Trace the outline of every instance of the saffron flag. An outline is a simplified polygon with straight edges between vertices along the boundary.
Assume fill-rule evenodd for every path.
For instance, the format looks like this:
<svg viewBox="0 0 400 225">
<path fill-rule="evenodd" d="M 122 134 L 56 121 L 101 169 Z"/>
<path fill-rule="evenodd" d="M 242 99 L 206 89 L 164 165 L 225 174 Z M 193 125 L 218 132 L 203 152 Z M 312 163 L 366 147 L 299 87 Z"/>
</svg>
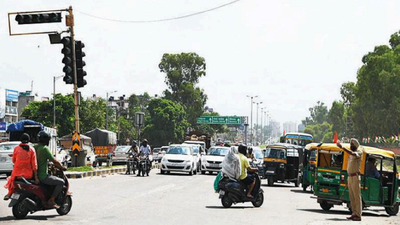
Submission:
<svg viewBox="0 0 400 225">
<path fill-rule="evenodd" d="M 337 137 L 337 133 L 335 129 L 334 136 L 334 138 L 333 143 L 337 143 L 338 139 Z"/>
</svg>

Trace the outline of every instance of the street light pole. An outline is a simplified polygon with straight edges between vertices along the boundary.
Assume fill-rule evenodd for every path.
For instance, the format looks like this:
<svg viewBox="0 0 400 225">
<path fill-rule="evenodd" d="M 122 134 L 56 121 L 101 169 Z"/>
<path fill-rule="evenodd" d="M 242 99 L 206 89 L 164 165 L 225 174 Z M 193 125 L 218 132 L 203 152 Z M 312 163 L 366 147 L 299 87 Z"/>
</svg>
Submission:
<svg viewBox="0 0 400 225">
<path fill-rule="evenodd" d="M 261 139 L 261 143 L 263 143 L 263 111 L 265 107 L 262 107 L 261 110 L 261 128 L 260 133 Z"/>
<path fill-rule="evenodd" d="M 250 124 L 250 143 L 254 142 L 253 141 L 253 126 L 252 128 L 253 124 L 252 120 L 253 112 L 253 98 L 257 98 L 259 96 L 255 95 L 257 96 L 250 96 L 248 95 L 246 96 L 251 98 L 251 112 L 250 121 L 251 119 Z"/>
<path fill-rule="evenodd" d="M 257 138 L 258 132 L 257 132 L 259 124 L 258 118 L 259 104 L 261 104 L 264 102 L 258 102 L 256 103 L 257 105 L 256 119 L 256 123 L 255 136 L 256 146 L 257 144 Z"/>
<path fill-rule="evenodd" d="M 54 76 L 53 79 L 53 128 L 56 128 L 56 108 L 55 93 L 55 84 L 56 80 L 64 76 L 65 75 L 60 75 L 62 76 L 56 76 L 58 77 Z"/>
<path fill-rule="evenodd" d="M 110 94 L 117 92 L 118 91 L 111 91 L 113 92 L 108 93 L 110 92 L 106 92 L 106 130 L 108 130 L 108 109 L 109 95 Z"/>
</svg>

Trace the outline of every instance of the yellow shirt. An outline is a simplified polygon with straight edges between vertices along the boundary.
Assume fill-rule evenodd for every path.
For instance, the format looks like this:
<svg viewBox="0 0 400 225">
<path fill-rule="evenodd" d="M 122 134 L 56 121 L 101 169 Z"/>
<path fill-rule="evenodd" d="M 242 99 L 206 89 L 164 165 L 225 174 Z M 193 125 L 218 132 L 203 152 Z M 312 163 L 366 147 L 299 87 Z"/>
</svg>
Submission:
<svg viewBox="0 0 400 225">
<path fill-rule="evenodd" d="M 347 172 L 349 174 L 360 173 L 361 161 L 362 152 L 361 148 L 358 148 L 357 151 L 353 152 L 356 154 L 354 155 L 349 155 L 348 159 Z"/>
<path fill-rule="evenodd" d="M 241 166 L 241 174 L 239 178 L 241 180 L 245 179 L 247 176 L 247 168 L 250 167 L 249 164 L 247 157 L 240 153 L 238 155 L 240 160 Z"/>
</svg>

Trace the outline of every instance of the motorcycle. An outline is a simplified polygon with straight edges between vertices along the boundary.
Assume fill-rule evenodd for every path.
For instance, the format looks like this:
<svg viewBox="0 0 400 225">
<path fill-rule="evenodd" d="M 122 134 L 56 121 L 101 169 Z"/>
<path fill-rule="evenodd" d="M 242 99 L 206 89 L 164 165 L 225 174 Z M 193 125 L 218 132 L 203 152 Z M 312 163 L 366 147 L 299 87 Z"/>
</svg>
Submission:
<svg viewBox="0 0 400 225">
<path fill-rule="evenodd" d="M 226 177 L 224 177 L 220 180 L 218 184 L 219 190 L 219 197 L 221 200 L 222 205 L 226 208 L 232 207 L 232 204 L 248 202 L 252 203 L 254 207 L 260 207 L 263 203 L 264 199 L 263 190 L 260 188 L 261 184 L 260 179 L 257 173 L 248 173 L 253 175 L 255 181 L 255 185 L 253 189 L 251 194 L 255 198 L 249 198 L 246 196 L 247 190 L 247 185 L 240 181 Z"/>
<path fill-rule="evenodd" d="M 50 164 L 49 169 L 51 175 L 56 176 L 64 180 L 64 185 L 61 193 L 56 197 L 55 202 L 61 207 L 57 209 L 47 204 L 48 199 L 50 198 L 55 186 L 50 186 L 43 184 L 35 184 L 33 180 L 27 180 L 22 177 L 19 178 L 14 181 L 15 192 L 10 197 L 11 201 L 7 207 L 12 207 L 12 213 L 16 219 L 22 219 L 26 217 L 28 213 L 33 213 L 37 211 L 44 210 L 48 210 L 55 209 L 59 215 L 65 215 L 69 213 L 71 209 L 72 205 L 72 195 L 69 191 L 69 183 L 67 178 L 62 170 L 56 168 Z"/>
<path fill-rule="evenodd" d="M 126 153 L 128 154 L 127 165 L 127 169 L 126 174 L 135 174 L 135 172 L 137 168 L 137 163 L 136 154 L 132 153 L 134 152 L 128 152 L 130 153 Z"/>
<path fill-rule="evenodd" d="M 149 156 L 141 154 L 138 158 L 139 162 L 138 169 L 138 177 L 141 173 L 143 177 L 145 174 L 145 172 L 148 177 L 151 169 L 151 165 L 150 158 L 152 156 Z"/>
</svg>

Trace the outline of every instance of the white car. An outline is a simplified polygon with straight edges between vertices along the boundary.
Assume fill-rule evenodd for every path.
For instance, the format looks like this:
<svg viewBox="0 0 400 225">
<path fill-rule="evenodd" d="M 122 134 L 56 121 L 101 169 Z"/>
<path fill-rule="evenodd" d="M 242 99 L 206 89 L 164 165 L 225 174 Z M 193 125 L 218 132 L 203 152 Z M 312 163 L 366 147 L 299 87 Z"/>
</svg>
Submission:
<svg viewBox="0 0 400 225">
<path fill-rule="evenodd" d="M 203 155 L 201 161 L 201 173 L 204 174 L 208 171 L 210 175 L 214 172 L 218 172 L 221 170 L 222 166 L 222 161 L 223 161 L 226 154 L 230 151 L 229 147 L 214 146 L 209 148 L 207 155 Z"/>
<path fill-rule="evenodd" d="M 10 141 L 8 142 L 4 142 L 0 143 L 0 174 L 6 174 L 7 176 L 11 175 L 11 173 L 13 169 L 12 156 L 13 156 L 14 148 L 20 144 L 22 142 L 18 141 Z M 33 146 L 32 142 L 28 144 L 31 146 Z"/>
<path fill-rule="evenodd" d="M 205 156 L 205 151 L 202 147 L 201 145 L 197 144 L 189 144 L 192 146 L 193 150 L 193 156 L 195 157 L 196 167 L 197 168 L 197 172 L 200 172 L 201 164 L 201 159 L 204 154 Z M 184 143 L 184 145 L 190 145 L 185 143 Z"/>
<path fill-rule="evenodd" d="M 195 158 L 193 155 L 193 150 L 192 146 L 188 145 L 171 145 L 161 161 L 161 168 L 160 170 L 161 174 L 172 172 L 184 172 L 189 173 L 189 175 L 197 174 L 197 170 L 196 165 Z"/>
</svg>

